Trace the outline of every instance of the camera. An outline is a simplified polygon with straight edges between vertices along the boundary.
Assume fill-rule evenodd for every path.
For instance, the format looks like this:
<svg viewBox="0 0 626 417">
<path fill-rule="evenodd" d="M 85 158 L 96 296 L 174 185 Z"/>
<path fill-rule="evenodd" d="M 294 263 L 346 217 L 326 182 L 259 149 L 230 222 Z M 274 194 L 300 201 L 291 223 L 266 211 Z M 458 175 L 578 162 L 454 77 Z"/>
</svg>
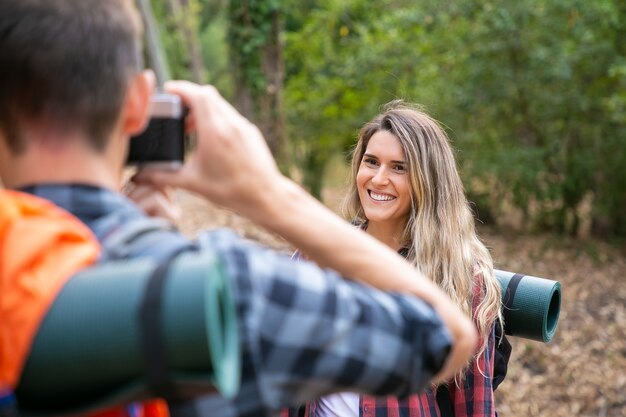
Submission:
<svg viewBox="0 0 626 417">
<path fill-rule="evenodd" d="M 186 145 L 185 130 L 185 120 L 186 110 L 179 96 L 165 93 L 156 93 L 151 96 L 150 111 L 150 120 L 146 129 L 141 134 L 131 137 L 127 165 L 161 164 L 172 167 L 179 167 L 183 163 Z"/>
</svg>

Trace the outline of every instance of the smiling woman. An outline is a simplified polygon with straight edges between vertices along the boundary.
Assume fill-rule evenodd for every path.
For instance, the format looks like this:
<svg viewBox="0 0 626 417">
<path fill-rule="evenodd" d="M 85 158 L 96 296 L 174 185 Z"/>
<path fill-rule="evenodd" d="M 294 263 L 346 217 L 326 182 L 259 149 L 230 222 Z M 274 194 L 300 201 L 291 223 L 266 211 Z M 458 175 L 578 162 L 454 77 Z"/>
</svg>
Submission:
<svg viewBox="0 0 626 417">
<path fill-rule="evenodd" d="M 345 203 L 346 214 L 355 224 L 405 257 L 435 283 L 439 285 L 467 315 L 472 317 L 480 336 L 473 359 L 456 377 L 437 387 L 404 399 L 371 397 L 348 393 L 330 395 L 307 405 L 308 417 L 367 417 L 371 416 L 444 417 L 495 417 L 492 382 L 494 363 L 496 319 L 500 318 L 500 289 L 494 274 L 491 256 L 476 234 L 473 216 L 466 198 L 448 137 L 439 123 L 421 110 L 400 101 L 387 104 L 384 111 L 362 127 L 352 156 L 350 188 Z"/>
<path fill-rule="evenodd" d="M 392 238 L 401 236 L 408 219 L 411 206 L 411 194 L 409 177 L 403 149 L 397 138 L 388 131 L 379 131 L 372 136 L 368 143 L 360 164 L 356 178 L 356 185 L 363 212 L 368 221 L 368 228 L 371 233 L 377 229 L 383 228 L 376 233 L 381 236 L 386 235 Z M 402 246 L 402 241 L 395 239 L 386 243 L 395 250 L 399 250 Z"/>
</svg>

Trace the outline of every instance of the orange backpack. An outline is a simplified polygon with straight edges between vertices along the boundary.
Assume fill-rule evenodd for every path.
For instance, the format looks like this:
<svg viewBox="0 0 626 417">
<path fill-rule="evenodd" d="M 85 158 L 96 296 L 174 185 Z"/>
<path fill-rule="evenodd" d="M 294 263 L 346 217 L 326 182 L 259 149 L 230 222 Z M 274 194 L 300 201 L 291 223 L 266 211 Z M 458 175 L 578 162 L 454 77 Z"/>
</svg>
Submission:
<svg viewBox="0 0 626 417">
<path fill-rule="evenodd" d="M 12 392 L 18 384 L 22 370 L 41 322 L 55 298 L 68 279 L 81 269 L 96 262 L 100 254 L 100 245 L 90 229 L 68 212 L 43 199 L 24 193 L 0 189 L 0 394 Z M 166 403 L 160 399 L 110 410 L 91 415 L 101 417 L 127 416 L 148 417 L 165 417 L 169 415 Z"/>
<path fill-rule="evenodd" d="M 55 297 L 69 278 L 82 268 L 96 261 L 100 251 L 98 242 L 89 229 L 76 218 L 49 202 L 30 195 L 14 191 L 0 190 L 0 318 L 0 388 L 13 389 L 19 381 L 20 374 L 41 321 Z"/>
</svg>

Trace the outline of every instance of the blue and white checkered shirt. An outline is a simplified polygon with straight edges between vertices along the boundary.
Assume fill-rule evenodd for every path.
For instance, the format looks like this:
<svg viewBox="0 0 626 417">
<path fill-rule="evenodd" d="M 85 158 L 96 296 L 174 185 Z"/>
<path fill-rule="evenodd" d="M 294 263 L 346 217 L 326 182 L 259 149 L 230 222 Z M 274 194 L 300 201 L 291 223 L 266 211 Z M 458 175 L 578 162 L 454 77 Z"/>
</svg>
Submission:
<svg viewBox="0 0 626 417">
<path fill-rule="evenodd" d="M 300 404 L 333 392 L 354 391 L 378 396 L 391 395 L 403 397 L 423 390 L 433 375 L 440 370 L 451 347 L 449 332 L 429 305 L 411 296 L 385 293 L 342 278 L 333 271 L 321 269 L 312 263 L 293 260 L 245 240 L 226 229 L 202 233 L 197 241 L 202 249 L 214 251 L 224 260 L 230 277 L 239 317 L 240 338 L 242 345 L 242 385 L 238 395 L 232 401 L 216 395 L 204 397 L 189 405 L 202 415 L 231 417 L 248 416 L 276 416 L 281 408 Z M 85 185 L 61 185 L 28 186 L 22 190 L 49 200 L 72 213 L 89 226 L 102 242 L 113 228 L 145 219 L 145 215 L 124 197 L 109 190 Z M 160 257 L 190 242 L 174 230 L 164 230 L 140 247 L 139 253 L 127 253 L 126 257 Z"/>
</svg>

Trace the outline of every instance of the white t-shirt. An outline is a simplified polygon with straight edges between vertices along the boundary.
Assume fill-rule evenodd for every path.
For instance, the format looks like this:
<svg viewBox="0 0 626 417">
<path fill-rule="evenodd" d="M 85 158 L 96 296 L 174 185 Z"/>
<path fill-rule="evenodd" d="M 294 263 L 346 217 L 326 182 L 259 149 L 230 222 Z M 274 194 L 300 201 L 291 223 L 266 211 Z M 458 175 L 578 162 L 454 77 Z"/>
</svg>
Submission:
<svg viewBox="0 0 626 417">
<path fill-rule="evenodd" d="M 334 394 L 320 398 L 317 402 L 318 410 L 318 415 L 322 417 L 359 417 L 359 395 L 354 393 L 340 393 Z"/>
</svg>

